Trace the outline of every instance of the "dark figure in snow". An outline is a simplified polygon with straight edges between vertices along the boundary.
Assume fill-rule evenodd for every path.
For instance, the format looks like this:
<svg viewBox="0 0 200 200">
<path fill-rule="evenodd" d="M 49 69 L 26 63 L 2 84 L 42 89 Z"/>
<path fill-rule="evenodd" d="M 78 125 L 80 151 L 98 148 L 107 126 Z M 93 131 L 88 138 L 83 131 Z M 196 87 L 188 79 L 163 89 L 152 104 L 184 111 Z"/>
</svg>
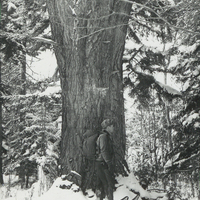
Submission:
<svg viewBox="0 0 200 200">
<path fill-rule="evenodd" d="M 114 177 L 112 161 L 113 155 L 113 147 L 112 136 L 114 128 L 113 125 L 113 121 L 109 119 L 105 119 L 101 124 L 103 130 L 102 131 L 97 140 L 97 152 L 98 156 L 96 162 L 96 168 L 97 176 L 99 184 L 99 189 L 101 190 L 97 190 L 97 199 L 99 200 L 103 200 L 105 194 L 108 198 L 108 200 L 113 200 L 114 181 Z"/>
</svg>

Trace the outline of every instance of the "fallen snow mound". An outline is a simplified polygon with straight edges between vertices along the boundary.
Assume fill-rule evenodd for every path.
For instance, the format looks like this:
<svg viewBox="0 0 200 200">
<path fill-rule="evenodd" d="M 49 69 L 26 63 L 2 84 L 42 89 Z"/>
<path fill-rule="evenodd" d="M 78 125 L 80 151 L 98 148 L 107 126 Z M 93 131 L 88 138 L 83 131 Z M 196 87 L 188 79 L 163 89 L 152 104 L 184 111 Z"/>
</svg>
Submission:
<svg viewBox="0 0 200 200">
<path fill-rule="evenodd" d="M 62 178 L 57 178 L 56 180 L 50 189 L 42 196 L 38 198 L 32 199 L 35 200 L 67 200 L 96 200 L 96 196 L 94 192 L 91 190 L 87 190 L 87 195 L 85 196 L 77 185 L 70 181 L 66 180 L 62 180 Z M 129 200 L 134 199 L 137 195 L 140 196 L 138 199 L 141 199 L 141 197 L 145 197 L 147 199 L 156 199 L 158 198 L 163 200 L 167 200 L 166 193 L 162 193 L 152 192 L 147 191 L 142 188 L 133 174 L 131 174 L 127 177 L 123 177 L 121 176 L 117 177 L 118 184 L 116 185 L 117 189 L 114 193 L 114 199 L 117 200 L 125 199 Z"/>
</svg>

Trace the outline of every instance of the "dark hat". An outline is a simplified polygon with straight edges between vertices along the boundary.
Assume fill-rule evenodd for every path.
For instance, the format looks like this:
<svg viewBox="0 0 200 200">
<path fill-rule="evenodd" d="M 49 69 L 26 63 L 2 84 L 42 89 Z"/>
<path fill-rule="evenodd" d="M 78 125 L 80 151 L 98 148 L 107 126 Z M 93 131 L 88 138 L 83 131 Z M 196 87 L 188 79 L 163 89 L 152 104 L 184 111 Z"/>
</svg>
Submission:
<svg viewBox="0 0 200 200">
<path fill-rule="evenodd" d="M 113 124 L 113 120 L 109 119 L 105 119 L 101 124 L 102 128 L 105 129 L 109 126 Z"/>
</svg>

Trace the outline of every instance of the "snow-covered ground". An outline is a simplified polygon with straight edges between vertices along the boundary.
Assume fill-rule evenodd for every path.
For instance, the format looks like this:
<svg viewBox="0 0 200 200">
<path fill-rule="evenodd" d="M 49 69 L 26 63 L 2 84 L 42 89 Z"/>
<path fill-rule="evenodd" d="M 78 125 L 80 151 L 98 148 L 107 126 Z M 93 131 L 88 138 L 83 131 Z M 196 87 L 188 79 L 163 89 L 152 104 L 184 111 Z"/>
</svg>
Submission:
<svg viewBox="0 0 200 200">
<path fill-rule="evenodd" d="M 67 200 L 96 200 L 96 196 L 94 192 L 92 190 L 88 190 L 86 196 L 85 196 L 77 185 L 67 180 L 64 180 L 60 177 L 55 180 L 55 181 L 51 188 L 45 193 L 39 197 L 38 195 L 39 193 L 39 183 L 35 183 L 30 189 L 26 190 L 21 190 L 12 188 L 12 192 L 10 192 L 10 197 L 4 198 L 7 200 Z M 133 199 L 137 196 L 136 193 L 140 193 L 140 197 L 146 197 L 149 199 L 154 199 L 158 198 L 161 200 L 167 200 L 167 196 L 166 193 L 160 193 L 147 191 L 142 188 L 139 184 L 133 173 L 132 173 L 127 177 L 123 177 L 121 176 L 117 177 L 117 180 L 118 184 L 116 184 L 116 190 L 114 193 L 114 199 L 116 200 L 120 200 L 124 198 L 129 199 L 129 200 Z M 5 200 L 2 196 L 7 192 L 7 190 L 6 186 L 4 186 L 0 188 L 1 196 L 1 200 Z M 61 188 L 66 188 L 64 189 Z"/>
</svg>

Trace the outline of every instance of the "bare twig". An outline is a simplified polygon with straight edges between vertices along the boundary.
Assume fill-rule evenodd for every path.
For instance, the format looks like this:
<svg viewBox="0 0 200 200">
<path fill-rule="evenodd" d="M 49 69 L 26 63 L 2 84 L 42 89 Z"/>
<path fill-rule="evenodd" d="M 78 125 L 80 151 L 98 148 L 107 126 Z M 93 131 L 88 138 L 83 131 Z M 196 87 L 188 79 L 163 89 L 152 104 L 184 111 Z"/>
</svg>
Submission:
<svg viewBox="0 0 200 200">
<path fill-rule="evenodd" d="M 57 43 L 52 40 L 41 37 L 34 37 L 30 38 L 33 39 L 37 41 L 43 42 L 47 44 L 55 45 L 59 45 Z"/>
</svg>

